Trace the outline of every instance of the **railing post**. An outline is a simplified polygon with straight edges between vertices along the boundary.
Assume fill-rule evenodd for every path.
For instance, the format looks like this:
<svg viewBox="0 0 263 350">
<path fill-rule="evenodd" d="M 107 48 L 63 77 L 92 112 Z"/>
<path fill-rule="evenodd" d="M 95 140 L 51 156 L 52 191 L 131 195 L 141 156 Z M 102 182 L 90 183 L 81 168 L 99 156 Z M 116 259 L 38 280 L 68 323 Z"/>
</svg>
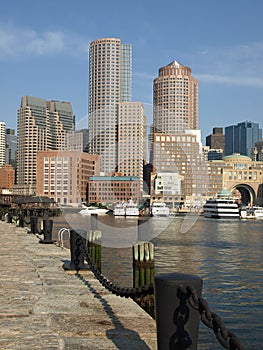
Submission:
<svg viewBox="0 0 263 350">
<path fill-rule="evenodd" d="M 194 289 L 197 297 L 201 297 L 202 287 L 202 279 L 196 276 L 178 273 L 167 273 L 169 274 L 155 275 L 155 307 L 157 330 L 157 336 L 158 350 L 167 350 L 174 349 L 183 350 L 187 349 L 196 350 L 198 341 L 199 322 L 200 318 L 199 311 L 192 308 L 189 303 L 189 297 L 192 295 L 190 289 Z"/>
<path fill-rule="evenodd" d="M 48 244 L 52 244 L 57 241 L 52 239 L 52 238 L 53 220 L 49 220 L 45 219 L 43 221 L 43 229 L 44 239 L 39 241 L 39 243 Z"/>
<path fill-rule="evenodd" d="M 85 238 L 87 234 L 86 231 L 82 231 L 82 235 L 81 235 L 77 232 L 71 228 L 70 233 L 70 242 L 71 262 L 69 263 L 64 263 L 62 267 L 66 270 L 77 270 L 75 271 L 84 270 L 88 270 L 89 266 L 88 265 L 84 263 L 86 244 L 86 238 Z"/>
<path fill-rule="evenodd" d="M 97 218 L 98 214 L 91 214 L 91 220 L 90 225 L 91 229 L 88 233 L 87 242 L 88 253 L 90 257 L 96 266 L 99 271 L 101 271 L 101 241 L 102 235 L 101 231 L 97 230 L 98 224 Z"/>
<path fill-rule="evenodd" d="M 153 283 L 154 277 L 154 244 L 150 242 L 139 242 L 133 245 L 133 287 L 136 288 L 144 286 Z M 143 297 L 135 298 L 135 301 L 154 318 L 154 295 L 147 295 Z"/>
</svg>

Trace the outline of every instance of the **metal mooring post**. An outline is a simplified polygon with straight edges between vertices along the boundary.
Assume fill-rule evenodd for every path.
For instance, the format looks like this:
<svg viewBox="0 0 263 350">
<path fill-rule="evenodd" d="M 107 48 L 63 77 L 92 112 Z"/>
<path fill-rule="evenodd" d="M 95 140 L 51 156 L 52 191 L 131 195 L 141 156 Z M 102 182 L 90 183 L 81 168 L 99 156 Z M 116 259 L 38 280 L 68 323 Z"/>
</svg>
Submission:
<svg viewBox="0 0 263 350">
<path fill-rule="evenodd" d="M 22 227 L 23 228 L 25 223 L 24 222 L 24 217 L 22 213 L 19 213 L 18 216 L 18 227 Z"/>
<path fill-rule="evenodd" d="M 53 220 L 49 220 L 45 219 L 43 221 L 43 229 L 44 239 L 39 241 L 39 243 L 48 244 L 52 244 L 57 241 L 52 239 L 52 238 Z"/>
<path fill-rule="evenodd" d="M 183 350 L 188 349 L 193 350 L 197 350 L 198 340 L 199 322 L 200 318 L 199 311 L 192 308 L 189 303 L 189 299 L 191 296 L 191 289 L 194 289 L 197 297 L 200 297 L 202 292 L 202 279 L 197 276 L 178 273 L 168 273 L 168 274 L 155 275 L 155 308 L 157 331 L 157 336 L 158 350 Z"/>
<path fill-rule="evenodd" d="M 7 223 L 12 223 L 13 217 L 12 213 L 8 212 L 7 215 Z"/>
<path fill-rule="evenodd" d="M 38 223 L 38 217 L 36 216 L 30 216 L 30 226 L 31 228 L 29 232 L 27 233 L 32 233 L 34 234 L 38 233 L 37 225 Z"/>
<path fill-rule="evenodd" d="M 88 270 L 89 266 L 88 265 L 84 263 L 86 244 L 87 239 L 86 241 L 87 232 L 85 231 L 77 232 L 71 228 L 70 233 L 70 242 L 71 262 L 69 263 L 64 263 L 62 267 L 66 270 L 77 270 L 75 271 L 84 270 Z"/>
</svg>

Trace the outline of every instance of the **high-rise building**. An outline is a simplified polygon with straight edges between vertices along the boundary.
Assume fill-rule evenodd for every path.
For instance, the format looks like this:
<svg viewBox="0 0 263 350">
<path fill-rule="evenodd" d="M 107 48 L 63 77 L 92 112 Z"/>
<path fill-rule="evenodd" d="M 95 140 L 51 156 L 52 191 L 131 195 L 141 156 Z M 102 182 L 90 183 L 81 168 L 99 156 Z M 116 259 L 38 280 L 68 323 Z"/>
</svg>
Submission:
<svg viewBox="0 0 263 350">
<path fill-rule="evenodd" d="M 214 129 L 213 127 L 213 133 L 207 136 L 206 139 L 206 146 L 210 146 L 211 149 L 221 149 L 223 154 L 225 146 L 225 136 L 223 133 L 223 128 L 219 127 L 215 127 Z"/>
<path fill-rule="evenodd" d="M 243 155 L 251 157 L 251 152 L 256 143 L 262 141 L 262 130 L 263 129 L 259 128 L 259 124 L 249 121 L 245 121 L 236 125 L 232 125 L 225 128 L 225 155 L 231 155 L 234 153 L 239 153 Z"/>
<path fill-rule="evenodd" d="M 6 126 L 5 122 L 0 122 L 0 166 L 2 166 L 6 161 Z"/>
<path fill-rule="evenodd" d="M 157 173 L 178 173 L 182 178 L 182 184 L 181 193 L 186 200 L 188 198 L 190 202 L 199 197 L 206 196 L 207 186 L 207 181 L 206 162 L 203 161 L 200 130 L 184 131 L 175 135 L 160 133 L 155 133 L 153 143 L 153 152 L 154 156 L 153 161 L 154 171 Z"/>
<path fill-rule="evenodd" d="M 118 125 L 117 110 L 117 103 L 131 101 L 132 62 L 132 49 L 130 44 L 122 44 L 120 39 L 116 38 L 103 38 L 94 41 L 90 44 L 89 61 L 89 152 L 93 154 L 101 154 L 102 170 L 106 175 L 115 172 L 118 163 L 117 144 Z"/>
<path fill-rule="evenodd" d="M 117 151 L 118 157 L 117 172 L 127 176 L 134 176 L 138 177 L 140 190 L 142 193 L 143 189 L 143 162 L 146 156 L 145 153 L 146 148 L 145 144 L 146 140 L 146 130 L 145 126 L 146 124 L 143 105 L 139 102 L 122 102 L 118 104 L 117 116 L 118 114 L 118 147 Z"/>
<path fill-rule="evenodd" d="M 15 134 L 15 130 L 13 129 L 7 128 L 6 131 L 6 163 L 9 164 L 11 164 L 16 170 L 16 164 L 17 146 L 17 137 Z"/>
<path fill-rule="evenodd" d="M 62 148 L 64 150 L 77 150 L 83 152 L 87 152 L 87 149 L 89 137 L 88 129 L 80 129 L 82 130 L 78 130 L 67 133 L 64 144 Z"/>
<path fill-rule="evenodd" d="M 198 81 L 192 76 L 190 68 L 175 61 L 159 69 L 159 76 L 154 80 L 153 113 L 154 119 L 150 139 L 151 143 L 150 154 L 150 160 L 153 165 L 153 171 L 157 173 L 177 173 L 182 180 L 181 193 L 190 205 L 198 198 L 206 195 L 206 188 L 205 165 L 202 152 L 201 135 L 200 130 L 198 130 Z M 162 199 L 168 203 L 169 197 Z"/>
<path fill-rule="evenodd" d="M 159 76 L 154 81 L 154 95 L 153 99 L 154 109 L 154 126 L 155 132 L 173 134 L 188 129 L 198 129 L 198 81 L 191 74 L 191 68 L 182 65 L 176 61 L 173 62 L 159 69 Z"/>
<path fill-rule="evenodd" d="M 71 105 L 69 102 L 52 101 L 46 101 L 40 98 L 28 96 L 23 96 L 21 100 L 21 104 L 18 110 L 17 129 L 17 136 L 18 140 L 17 149 L 17 185 L 35 185 L 36 181 L 37 151 L 56 150 L 61 148 L 65 138 L 66 133 L 74 129 L 75 125 L 75 120 Z"/>
</svg>

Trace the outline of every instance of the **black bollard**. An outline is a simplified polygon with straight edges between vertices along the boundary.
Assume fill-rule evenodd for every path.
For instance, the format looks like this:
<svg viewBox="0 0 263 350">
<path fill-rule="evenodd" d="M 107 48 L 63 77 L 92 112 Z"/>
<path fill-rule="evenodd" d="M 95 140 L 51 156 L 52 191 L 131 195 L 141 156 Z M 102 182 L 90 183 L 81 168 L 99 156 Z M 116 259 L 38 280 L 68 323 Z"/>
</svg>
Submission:
<svg viewBox="0 0 263 350">
<path fill-rule="evenodd" d="M 163 350 L 175 349 L 182 350 L 187 349 L 196 350 L 198 343 L 199 322 L 200 318 L 199 312 L 191 307 L 189 303 L 189 298 L 191 294 L 189 287 L 195 290 L 197 297 L 200 297 L 202 292 L 202 279 L 196 276 L 177 273 L 172 273 L 155 276 L 155 307 L 157 331 L 157 337 L 158 349 Z"/>
<path fill-rule="evenodd" d="M 45 219 L 43 221 L 43 229 L 44 239 L 39 241 L 39 243 L 48 244 L 52 244 L 57 241 L 52 239 L 52 238 L 53 220 L 49 220 Z"/>
<path fill-rule="evenodd" d="M 89 268 L 90 267 L 86 264 L 84 262 L 86 246 L 86 238 L 85 238 L 87 234 L 85 231 L 81 231 L 81 235 L 77 232 L 76 231 L 71 229 L 70 232 L 70 242 L 71 262 L 69 263 L 64 263 L 62 267 L 66 270 L 77 270 L 75 271 L 84 270 L 88 270 Z"/>
<path fill-rule="evenodd" d="M 13 217 L 11 213 L 9 212 L 8 211 L 6 218 L 7 223 L 12 223 Z"/>
<path fill-rule="evenodd" d="M 27 233 L 32 233 L 34 234 L 39 233 L 37 227 L 38 221 L 38 217 L 36 216 L 30 216 L 30 226 L 31 228 L 29 232 Z"/>
<path fill-rule="evenodd" d="M 24 217 L 22 213 L 19 213 L 18 216 L 18 227 L 22 227 L 23 229 L 24 226 L 24 222 L 25 224 L 24 219 Z"/>
</svg>

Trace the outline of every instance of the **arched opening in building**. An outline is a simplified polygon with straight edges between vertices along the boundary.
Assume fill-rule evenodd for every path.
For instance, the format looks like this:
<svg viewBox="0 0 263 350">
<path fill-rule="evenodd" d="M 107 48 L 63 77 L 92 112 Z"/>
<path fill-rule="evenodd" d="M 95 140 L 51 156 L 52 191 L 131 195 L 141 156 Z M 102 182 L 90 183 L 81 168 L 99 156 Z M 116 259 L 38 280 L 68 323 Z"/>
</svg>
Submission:
<svg viewBox="0 0 263 350">
<path fill-rule="evenodd" d="M 234 197 L 237 198 L 238 202 L 242 205 L 250 206 L 255 204 L 256 195 L 254 191 L 250 186 L 244 184 L 240 184 L 234 187 L 233 187 L 232 191 L 231 191 Z"/>
</svg>

